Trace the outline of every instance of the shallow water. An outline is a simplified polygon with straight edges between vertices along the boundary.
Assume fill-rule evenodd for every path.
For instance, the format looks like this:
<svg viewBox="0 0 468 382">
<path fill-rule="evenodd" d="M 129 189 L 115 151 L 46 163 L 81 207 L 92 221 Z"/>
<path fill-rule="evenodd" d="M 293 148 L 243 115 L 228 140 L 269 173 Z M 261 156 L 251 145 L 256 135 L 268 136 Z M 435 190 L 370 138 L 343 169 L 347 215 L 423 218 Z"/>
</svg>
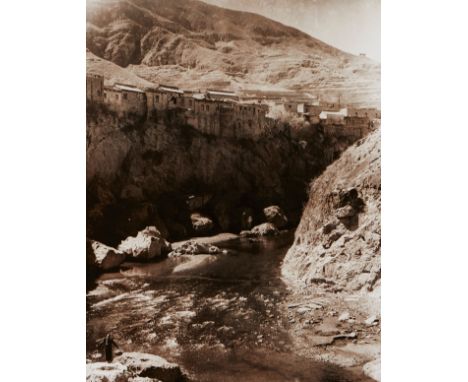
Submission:
<svg viewBox="0 0 468 382">
<path fill-rule="evenodd" d="M 208 255 L 188 256 L 176 259 L 168 259 L 152 264 L 124 264 L 122 272 L 104 274 L 97 280 L 96 287 L 87 293 L 87 358 L 97 359 L 96 340 L 111 332 L 123 351 L 138 351 L 154 353 L 180 364 L 194 381 L 292 381 L 296 382 L 311 381 L 356 381 L 361 379 L 332 365 L 314 362 L 296 357 L 291 350 L 287 329 L 287 321 L 279 310 L 278 304 L 288 292 L 281 280 L 279 272 L 280 264 L 292 241 L 292 233 L 254 242 L 248 239 L 238 239 L 221 247 L 229 249 L 228 255 Z"/>
</svg>

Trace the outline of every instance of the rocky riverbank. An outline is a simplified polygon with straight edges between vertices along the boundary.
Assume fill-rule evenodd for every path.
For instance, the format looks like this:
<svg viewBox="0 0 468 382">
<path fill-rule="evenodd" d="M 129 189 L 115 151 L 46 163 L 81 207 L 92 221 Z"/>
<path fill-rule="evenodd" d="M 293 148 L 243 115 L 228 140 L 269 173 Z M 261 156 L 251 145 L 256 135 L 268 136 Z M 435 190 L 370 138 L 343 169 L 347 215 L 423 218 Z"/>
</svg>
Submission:
<svg viewBox="0 0 468 382">
<path fill-rule="evenodd" d="M 329 166 L 323 174 L 312 182 L 309 199 L 296 232 L 293 246 L 289 250 L 284 260 L 281 271 L 284 279 L 293 291 L 285 303 L 296 349 L 299 353 L 312 358 L 326 360 L 346 367 L 363 369 L 365 373 L 375 379 L 380 381 L 380 167 L 380 132 L 379 130 L 346 150 L 340 159 Z"/>
<path fill-rule="evenodd" d="M 199 243 L 207 245 L 214 243 L 223 251 L 219 254 L 182 255 L 151 263 L 124 263 L 118 272 L 102 274 L 87 297 L 87 355 L 90 360 L 98 359 L 95 342 L 110 331 L 126 352 L 142 352 L 159 355 L 183 367 L 190 380 L 203 382 L 214 381 L 235 381 L 241 379 L 247 381 L 283 382 L 293 376 L 301 381 L 318 382 L 325 380 L 372 381 L 363 376 L 362 370 L 329 355 L 333 346 L 339 346 L 361 340 L 362 332 L 357 330 L 357 337 L 353 336 L 347 322 L 336 332 L 321 335 L 330 337 L 320 343 L 300 340 L 296 325 L 315 326 L 304 321 L 313 320 L 319 321 L 335 308 L 341 316 L 342 311 L 333 300 L 326 299 L 310 301 L 298 300 L 296 294 L 286 289 L 280 277 L 281 262 L 292 241 L 292 231 L 275 236 L 260 238 L 235 238 L 231 235 L 219 235 L 212 238 L 201 238 Z M 350 311 L 350 318 L 362 323 L 361 317 Z M 177 249 L 186 242 L 173 244 Z M 333 363 L 341 363 L 344 367 L 334 366 Z M 318 317 L 311 319 L 314 312 Z"/>
</svg>

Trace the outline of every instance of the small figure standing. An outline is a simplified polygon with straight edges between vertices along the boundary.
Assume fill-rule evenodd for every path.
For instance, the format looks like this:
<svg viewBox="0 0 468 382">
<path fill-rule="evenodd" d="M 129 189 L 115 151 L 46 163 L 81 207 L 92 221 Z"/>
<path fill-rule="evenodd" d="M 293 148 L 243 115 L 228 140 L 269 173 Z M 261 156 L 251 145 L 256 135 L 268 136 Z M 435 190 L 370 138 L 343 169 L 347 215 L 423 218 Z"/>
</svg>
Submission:
<svg viewBox="0 0 468 382">
<path fill-rule="evenodd" d="M 114 341 L 111 335 L 112 334 L 107 334 L 106 337 L 97 345 L 101 348 L 102 346 L 104 349 L 106 361 L 110 363 L 113 359 L 113 346 L 114 346 L 119 349 L 120 349 L 119 345 Z"/>
</svg>

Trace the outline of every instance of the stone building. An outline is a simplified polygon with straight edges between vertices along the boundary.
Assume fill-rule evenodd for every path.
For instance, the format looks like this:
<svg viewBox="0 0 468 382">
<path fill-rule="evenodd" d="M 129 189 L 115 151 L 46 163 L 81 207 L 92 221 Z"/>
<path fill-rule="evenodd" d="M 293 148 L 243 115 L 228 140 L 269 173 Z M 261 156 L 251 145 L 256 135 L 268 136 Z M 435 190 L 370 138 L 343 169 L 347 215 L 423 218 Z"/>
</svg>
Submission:
<svg viewBox="0 0 468 382">
<path fill-rule="evenodd" d="M 193 94 L 194 107 L 186 111 L 187 123 L 204 133 L 224 137 L 249 137 L 260 134 L 264 129 L 268 106 L 260 104 L 251 104 L 228 101 L 213 100 L 201 94 Z"/>
<path fill-rule="evenodd" d="M 194 91 L 188 90 L 184 90 L 183 97 L 183 107 L 188 110 L 193 110 L 194 108 L 195 101 L 194 97 L 196 93 Z"/>
<path fill-rule="evenodd" d="M 94 102 L 102 102 L 103 98 L 104 86 L 104 77 L 100 75 L 95 74 L 87 73 L 86 78 L 86 97 L 87 101 Z"/>
<path fill-rule="evenodd" d="M 102 77 L 90 75 L 87 79 L 87 98 L 93 100 L 97 99 L 101 93 L 103 103 L 111 110 L 122 116 L 129 114 L 141 115 L 150 118 L 159 118 L 158 114 L 152 114 L 159 111 L 164 112 L 174 108 L 175 114 L 166 115 L 172 119 L 176 118 L 179 123 L 190 125 L 203 133 L 223 137 L 254 137 L 264 132 L 268 123 L 267 118 L 268 106 L 259 102 L 253 103 L 239 102 L 239 97 L 232 92 L 209 90 L 206 94 L 192 91 L 185 91 L 176 87 L 167 85 L 161 85 L 143 90 L 131 85 L 118 83 L 111 86 L 104 86 Z M 161 114 L 165 118 L 166 114 Z"/>
<path fill-rule="evenodd" d="M 286 101 L 283 105 L 285 112 L 292 113 L 297 113 L 298 111 L 299 102 L 291 101 L 287 102 Z"/>
<path fill-rule="evenodd" d="M 244 135 L 248 136 L 257 135 L 263 132 L 266 124 L 266 115 L 268 112 L 268 106 L 260 103 L 252 103 L 246 104 L 240 103 L 236 103 L 232 109 L 233 115 L 233 129 L 237 135 Z"/>
<path fill-rule="evenodd" d="M 147 89 L 146 92 L 148 111 L 150 113 L 154 110 L 166 110 L 176 108 L 185 108 L 184 91 L 177 87 L 166 85 L 160 85 L 154 89 Z"/>
<path fill-rule="evenodd" d="M 320 106 L 322 109 L 322 111 L 325 110 L 337 112 L 342 109 L 342 105 L 338 102 L 334 102 L 320 101 Z"/>
<path fill-rule="evenodd" d="M 145 92 L 131 85 L 121 84 L 115 84 L 113 87 L 104 87 L 104 103 L 111 109 L 121 114 L 132 113 L 140 115 L 145 115 L 147 108 L 147 100 Z"/>
<path fill-rule="evenodd" d="M 188 109 L 186 115 L 188 124 L 194 127 L 204 133 L 221 136 L 220 115 L 220 102 L 215 101 L 208 99 L 202 94 L 193 94 L 191 100 L 193 103 L 193 107 Z M 188 98 L 185 102 L 191 102 Z"/>
<path fill-rule="evenodd" d="M 304 118 L 304 119 L 312 124 L 317 124 L 321 121 L 319 117 L 322 110 L 322 107 L 317 104 L 301 103 L 299 104 L 298 105 L 298 114 Z"/>
<path fill-rule="evenodd" d="M 345 123 L 345 118 L 347 115 L 347 108 L 343 108 L 338 111 L 322 111 L 319 116 L 321 123 L 324 124 L 344 125 Z"/>
<path fill-rule="evenodd" d="M 375 108 L 348 108 L 348 116 L 364 118 L 375 119 L 379 119 L 381 118 L 381 114 L 379 110 Z"/>
</svg>

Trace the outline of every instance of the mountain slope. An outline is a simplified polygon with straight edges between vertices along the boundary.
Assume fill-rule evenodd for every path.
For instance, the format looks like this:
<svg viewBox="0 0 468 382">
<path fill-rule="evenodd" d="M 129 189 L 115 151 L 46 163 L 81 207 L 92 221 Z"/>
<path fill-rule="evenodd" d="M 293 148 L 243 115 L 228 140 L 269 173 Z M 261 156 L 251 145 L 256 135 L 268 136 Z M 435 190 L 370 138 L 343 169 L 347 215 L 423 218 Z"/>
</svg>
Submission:
<svg viewBox="0 0 468 382">
<path fill-rule="evenodd" d="M 96 74 L 103 76 L 106 84 L 124 83 L 136 86 L 144 89 L 150 87 L 154 87 L 154 84 L 136 75 L 127 69 L 119 66 L 111 62 L 101 58 L 88 51 L 86 54 L 87 68 L 87 73 Z"/>
<path fill-rule="evenodd" d="M 87 48 L 98 56 L 130 69 L 141 77 L 154 82 L 168 82 L 190 88 L 220 86 L 237 89 L 284 90 L 288 89 L 313 91 L 324 94 L 340 95 L 356 102 L 379 103 L 380 66 L 366 58 L 353 56 L 330 46 L 300 31 L 255 14 L 224 9 L 194 0 L 103 0 L 90 2 L 87 9 Z"/>
</svg>

